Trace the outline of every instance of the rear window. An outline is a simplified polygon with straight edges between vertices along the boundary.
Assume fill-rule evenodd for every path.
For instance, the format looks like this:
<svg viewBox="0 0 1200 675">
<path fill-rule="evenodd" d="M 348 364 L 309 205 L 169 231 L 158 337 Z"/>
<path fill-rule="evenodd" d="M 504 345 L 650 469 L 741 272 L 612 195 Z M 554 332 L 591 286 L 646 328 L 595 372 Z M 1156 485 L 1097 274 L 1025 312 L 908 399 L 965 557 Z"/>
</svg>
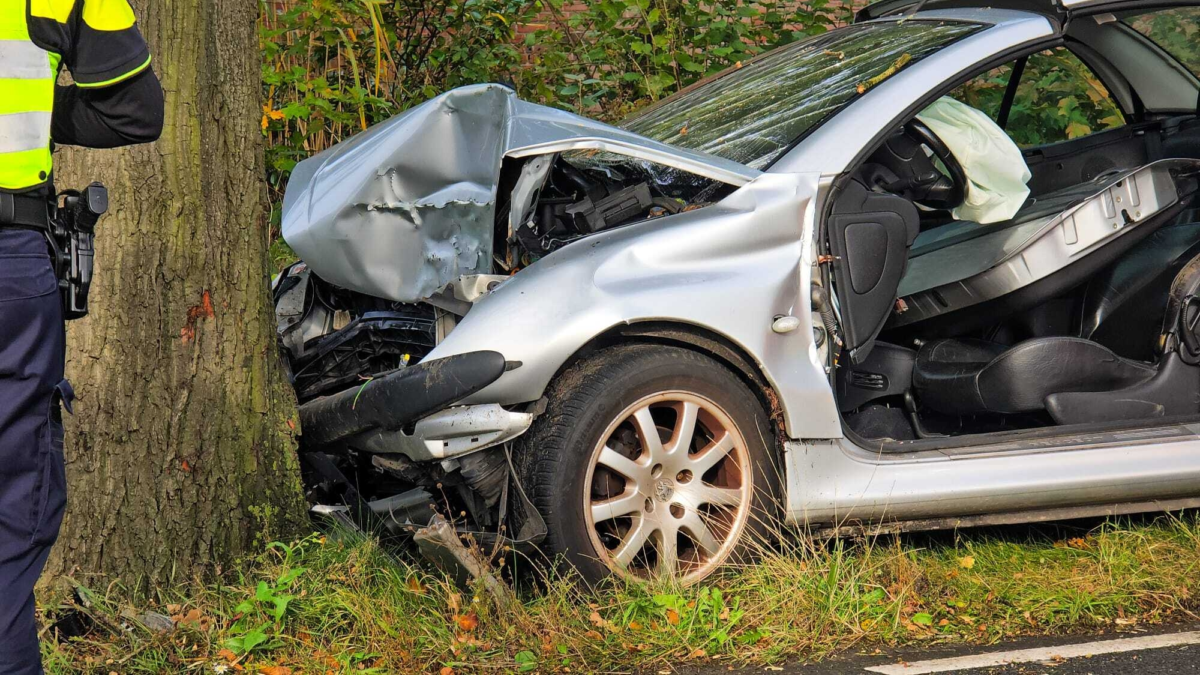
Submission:
<svg viewBox="0 0 1200 675">
<path fill-rule="evenodd" d="M 906 67 L 983 27 L 979 24 L 908 19 L 858 24 L 815 36 L 781 48 L 669 98 L 621 125 L 625 129 L 664 143 L 717 155 L 755 168 L 765 168 L 795 142 L 843 106 Z"/>
<path fill-rule="evenodd" d="M 1185 66 L 1195 75 L 1200 76 L 1200 7 L 1177 7 L 1131 16 L 1123 19 L 1124 23 L 1154 42 Z"/>
</svg>

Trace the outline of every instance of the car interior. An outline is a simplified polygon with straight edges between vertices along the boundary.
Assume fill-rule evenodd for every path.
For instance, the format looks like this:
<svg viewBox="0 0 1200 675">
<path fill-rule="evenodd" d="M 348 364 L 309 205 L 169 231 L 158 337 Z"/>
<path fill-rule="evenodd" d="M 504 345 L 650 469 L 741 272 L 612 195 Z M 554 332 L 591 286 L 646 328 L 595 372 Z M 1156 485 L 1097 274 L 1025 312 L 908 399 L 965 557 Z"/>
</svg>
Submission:
<svg viewBox="0 0 1200 675">
<path fill-rule="evenodd" d="M 932 439 L 957 439 L 966 444 L 977 435 L 1120 423 L 1135 426 L 1200 415 L 1200 212 L 1195 198 L 1200 179 L 1200 60 L 1163 36 L 1181 21 L 1200 23 L 1200 8 L 1180 8 L 1081 18 L 1070 24 L 1065 43 L 986 70 L 946 95 L 981 113 L 1019 149 L 1028 190 L 1006 195 L 1013 208 L 989 223 L 963 217 L 968 194 L 985 188 L 987 168 L 965 163 L 922 113 L 906 121 L 837 185 L 826 220 L 828 274 L 836 295 L 838 321 L 825 320 L 824 332 L 840 348 L 834 367 L 835 387 L 846 430 L 878 448 L 898 450 Z M 1168 97 L 1161 80 L 1179 77 Z"/>
</svg>

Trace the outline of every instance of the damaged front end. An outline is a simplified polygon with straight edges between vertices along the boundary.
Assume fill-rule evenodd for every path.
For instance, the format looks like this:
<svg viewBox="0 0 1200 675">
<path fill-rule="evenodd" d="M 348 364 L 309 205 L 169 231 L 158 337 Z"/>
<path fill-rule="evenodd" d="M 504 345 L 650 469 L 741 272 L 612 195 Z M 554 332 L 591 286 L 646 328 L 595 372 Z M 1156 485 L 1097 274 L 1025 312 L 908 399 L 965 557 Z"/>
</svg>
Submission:
<svg viewBox="0 0 1200 675">
<path fill-rule="evenodd" d="M 463 406 L 455 404 L 497 380 L 505 371 L 520 366 L 489 350 L 437 359 L 423 358 L 436 345 L 440 310 L 430 305 L 382 301 L 334 286 L 317 276 L 302 262 L 289 267 L 276 283 L 275 295 L 279 334 L 291 381 L 300 400 L 301 448 L 307 496 L 318 512 L 337 516 L 370 531 L 410 536 L 440 514 L 481 540 L 498 538 L 500 525 L 511 511 L 506 503 L 510 465 L 506 443 L 528 429 L 534 415 L 493 404 Z M 522 515 L 536 530 L 538 521 L 530 509 Z"/>
<path fill-rule="evenodd" d="M 274 283 L 279 340 L 300 404 L 305 478 L 310 501 L 320 509 L 395 534 L 413 533 L 441 516 L 480 541 L 524 545 L 537 544 L 545 529 L 516 481 L 510 442 L 526 432 L 538 412 L 538 404 L 460 403 L 521 365 L 494 351 L 479 351 L 431 360 L 426 358 L 470 310 L 504 285 L 506 279 L 573 242 L 627 224 L 668 216 L 717 202 L 759 174 L 735 162 L 672 147 L 568 113 L 519 101 L 510 89 L 494 84 L 453 90 L 297 165 L 283 202 L 283 236 L 303 260 L 286 269 Z"/>
</svg>

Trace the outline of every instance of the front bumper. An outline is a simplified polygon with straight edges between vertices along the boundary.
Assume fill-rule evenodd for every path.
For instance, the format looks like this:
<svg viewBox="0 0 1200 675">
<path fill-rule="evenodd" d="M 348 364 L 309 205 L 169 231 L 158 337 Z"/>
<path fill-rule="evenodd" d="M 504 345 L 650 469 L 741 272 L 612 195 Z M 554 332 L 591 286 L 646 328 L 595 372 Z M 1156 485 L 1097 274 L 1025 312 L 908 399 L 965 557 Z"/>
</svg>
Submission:
<svg viewBox="0 0 1200 675">
<path fill-rule="evenodd" d="M 361 386 L 310 401 L 299 407 L 304 443 L 310 451 L 373 432 L 396 432 L 409 424 L 443 410 L 496 381 L 510 367 L 502 355 L 492 351 L 476 351 L 423 362 L 365 382 Z"/>
</svg>

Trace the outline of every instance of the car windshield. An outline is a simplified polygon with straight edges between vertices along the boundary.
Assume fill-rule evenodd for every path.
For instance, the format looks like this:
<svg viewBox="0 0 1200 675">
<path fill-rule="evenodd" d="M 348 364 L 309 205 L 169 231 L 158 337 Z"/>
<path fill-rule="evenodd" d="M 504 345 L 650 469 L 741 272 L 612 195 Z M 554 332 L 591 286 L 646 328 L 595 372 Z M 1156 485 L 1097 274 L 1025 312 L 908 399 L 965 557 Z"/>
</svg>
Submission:
<svg viewBox="0 0 1200 675">
<path fill-rule="evenodd" d="M 762 170 L 797 140 L 818 126 L 835 111 L 905 67 L 963 37 L 983 28 L 980 24 L 910 19 L 859 24 L 815 36 L 780 48 L 683 91 L 623 123 L 622 127 L 640 135 L 679 147 L 706 152 Z"/>
</svg>

